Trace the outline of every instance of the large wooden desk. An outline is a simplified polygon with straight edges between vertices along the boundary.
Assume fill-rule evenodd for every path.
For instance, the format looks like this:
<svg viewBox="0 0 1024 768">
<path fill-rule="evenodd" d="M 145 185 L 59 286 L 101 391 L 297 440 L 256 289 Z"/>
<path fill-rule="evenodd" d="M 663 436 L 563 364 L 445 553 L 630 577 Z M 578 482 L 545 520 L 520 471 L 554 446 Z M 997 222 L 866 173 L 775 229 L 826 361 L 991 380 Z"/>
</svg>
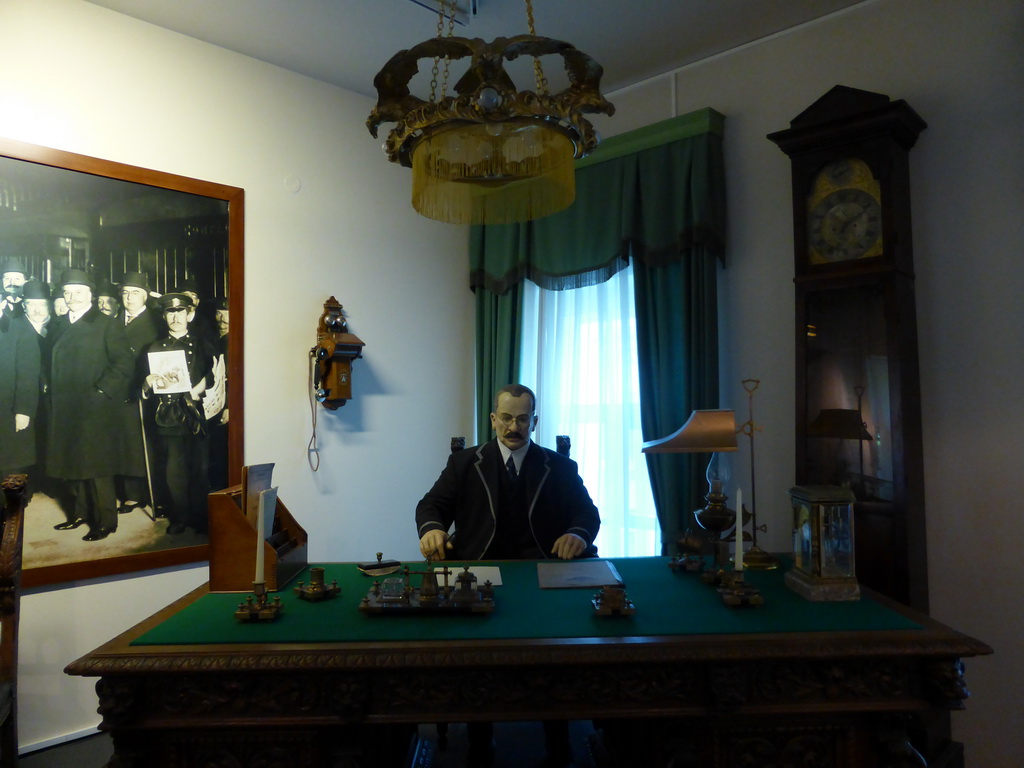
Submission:
<svg viewBox="0 0 1024 768">
<path fill-rule="evenodd" d="M 273 625 L 237 625 L 231 613 L 240 596 L 196 591 L 66 667 L 71 675 L 96 676 L 103 730 L 113 733 L 116 766 L 373 766 L 401 763 L 414 723 L 491 720 L 593 719 L 603 739 L 596 754 L 610 765 L 688 767 L 782 765 L 884 766 L 921 765 L 907 739 L 935 766 L 962 762 L 957 746 L 931 736 L 931 726 L 967 698 L 961 658 L 992 652 L 988 645 L 880 598 L 829 604 L 809 603 L 783 587 L 781 572 L 747 573 L 766 595 L 765 607 L 731 610 L 694 574 L 671 572 L 662 557 L 614 560 L 638 612 L 634 617 L 594 618 L 589 601 L 595 590 L 540 590 L 534 562 L 501 562 L 504 586 L 497 588 L 494 614 L 474 617 L 372 617 L 356 609 L 372 581 L 350 564 L 326 565 L 327 580 L 337 579 L 343 591 L 334 602 L 308 603 L 283 590 L 284 616 Z"/>
</svg>

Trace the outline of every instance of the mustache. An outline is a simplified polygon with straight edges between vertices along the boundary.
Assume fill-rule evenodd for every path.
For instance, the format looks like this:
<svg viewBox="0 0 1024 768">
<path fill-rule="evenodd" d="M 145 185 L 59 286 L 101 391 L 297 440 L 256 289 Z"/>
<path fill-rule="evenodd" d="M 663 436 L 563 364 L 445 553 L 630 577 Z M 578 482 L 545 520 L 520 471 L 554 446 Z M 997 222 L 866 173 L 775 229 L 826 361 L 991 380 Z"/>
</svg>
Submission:
<svg viewBox="0 0 1024 768">
<path fill-rule="evenodd" d="M 505 433 L 505 437 L 510 438 L 524 439 L 522 433 L 517 430 L 513 430 Z"/>
</svg>

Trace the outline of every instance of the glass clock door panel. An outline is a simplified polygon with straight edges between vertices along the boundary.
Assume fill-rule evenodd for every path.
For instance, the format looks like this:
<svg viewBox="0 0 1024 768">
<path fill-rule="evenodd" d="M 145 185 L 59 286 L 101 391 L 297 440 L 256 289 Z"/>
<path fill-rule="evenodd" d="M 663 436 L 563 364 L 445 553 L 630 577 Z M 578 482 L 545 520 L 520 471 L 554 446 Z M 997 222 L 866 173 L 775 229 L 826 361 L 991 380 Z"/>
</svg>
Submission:
<svg viewBox="0 0 1024 768">
<path fill-rule="evenodd" d="M 858 500 L 893 500 L 893 465 L 889 402 L 889 362 L 885 327 L 884 294 L 881 286 L 869 286 L 819 291 L 807 296 L 806 397 L 806 482 L 810 484 L 833 485 L 851 488 Z"/>
</svg>

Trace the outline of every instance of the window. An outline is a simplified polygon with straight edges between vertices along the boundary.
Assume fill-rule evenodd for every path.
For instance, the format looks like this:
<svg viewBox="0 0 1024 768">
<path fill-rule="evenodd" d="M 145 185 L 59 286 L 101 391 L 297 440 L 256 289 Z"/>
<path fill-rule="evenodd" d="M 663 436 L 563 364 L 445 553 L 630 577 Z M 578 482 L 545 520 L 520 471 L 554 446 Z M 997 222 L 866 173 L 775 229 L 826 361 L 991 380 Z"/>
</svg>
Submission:
<svg viewBox="0 0 1024 768">
<path fill-rule="evenodd" d="M 554 448 L 556 434 L 570 435 L 572 458 L 579 464 L 581 476 L 599 509 L 602 523 L 596 543 L 601 556 L 612 557 L 657 555 L 660 551 L 659 527 L 642 449 L 632 267 L 627 267 L 602 284 L 573 290 L 546 291 L 525 280 L 521 380 L 534 388 L 538 398 L 538 426 L 535 438 L 539 444 Z"/>
</svg>

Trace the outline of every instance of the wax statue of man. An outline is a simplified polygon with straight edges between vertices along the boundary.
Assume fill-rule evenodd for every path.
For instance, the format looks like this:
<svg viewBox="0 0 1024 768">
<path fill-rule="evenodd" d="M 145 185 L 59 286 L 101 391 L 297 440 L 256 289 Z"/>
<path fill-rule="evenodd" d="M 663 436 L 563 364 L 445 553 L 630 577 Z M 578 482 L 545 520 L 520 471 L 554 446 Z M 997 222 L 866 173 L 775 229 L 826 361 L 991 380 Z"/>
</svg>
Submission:
<svg viewBox="0 0 1024 768">
<path fill-rule="evenodd" d="M 50 366 L 50 420 L 47 444 L 47 470 L 50 476 L 65 480 L 74 505 L 64 511 L 69 519 L 53 527 L 68 531 L 86 523 L 90 528 L 83 541 L 103 540 L 117 530 L 117 505 L 114 476 L 123 472 L 126 465 L 137 460 L 121 433 L 120 410 L 128 394 L 133 372 L 133 359 L 123 328 L 98 310 L 93 303 L 93 279 L 81 269 L 68 269 L 61 275 L 62 293 L 69 312 L 51 322 L 48 337 L 52 336 L 52 354 Z"/>
<path fill-rule="evenodd" d="M 171 493 L 167 510 L 168 524 L 167 535 L 181 535 L 189 526 L 202 535 L 208 531 L 207 512 L 209 449 L 207 437 L 208 428 L 201 397 L 213 380 L 213 351 L 206 340 L 191 333 L 190 324 L 194 317 L 194 305 L 190 297 L 180 291 L 163 294 L 159 300 L 167 327 L 167 335 L 149 346 L 152 372 L 154 353 L 184 352 L 188 391 L 163 393 L 168 387 L 167 374 L 155 370 L 146 377 L 142 396 L 155 404 L 153 418 L 164 462 L 165 486 Z"/>
<path fill-rule="evenodd" d="M 523 385 L 510 385 L 498 391 L 490 418 L 496 440 L 452 454 L 438 480 L 417 506 L 416 513 L 421 553 L 427 558 L 444 559 L 448 554 L 457 559 L 567 559 L 597 555 L 593 543 L 600 525 L 599 514 L 579 476 L 576 462 L 531 441 L 530 436 L 537 424 L 534 393 Z M 516 468 L 516 480 L 511 480 L 507 467 L 510 457 Z M 447 533 L 454 523 L 456 534 L 452 540 Z"/>
<path fill-rule="evenodd" d="M 577 464 L 569 458 L 533 443 L 530 437 L 537 423 L 535 394 L 523 385 L 508 385 L 497 392 L 490 421 L 497 438 L 481 445 L 452 453 L 438 480 L 417 506 L 416 513 L 421 552 L 427 559 L 540 559 L 553 558 L 568 559 L 597 556 L 594 541 L 600 525 L 599 514 L 578 473 Z M 469 768 L 486 768 L 494 762 L 493 724 L 486 722 L 467 723 L 468 748 L 466 764 Z M 567 721 L 545 721 L 544 725 L 546 752 L 544 767 L 557 768 L 573 764 Z M 456 532 L 450 537 L 448 533 L 453 524 Z"/>
</svg>

